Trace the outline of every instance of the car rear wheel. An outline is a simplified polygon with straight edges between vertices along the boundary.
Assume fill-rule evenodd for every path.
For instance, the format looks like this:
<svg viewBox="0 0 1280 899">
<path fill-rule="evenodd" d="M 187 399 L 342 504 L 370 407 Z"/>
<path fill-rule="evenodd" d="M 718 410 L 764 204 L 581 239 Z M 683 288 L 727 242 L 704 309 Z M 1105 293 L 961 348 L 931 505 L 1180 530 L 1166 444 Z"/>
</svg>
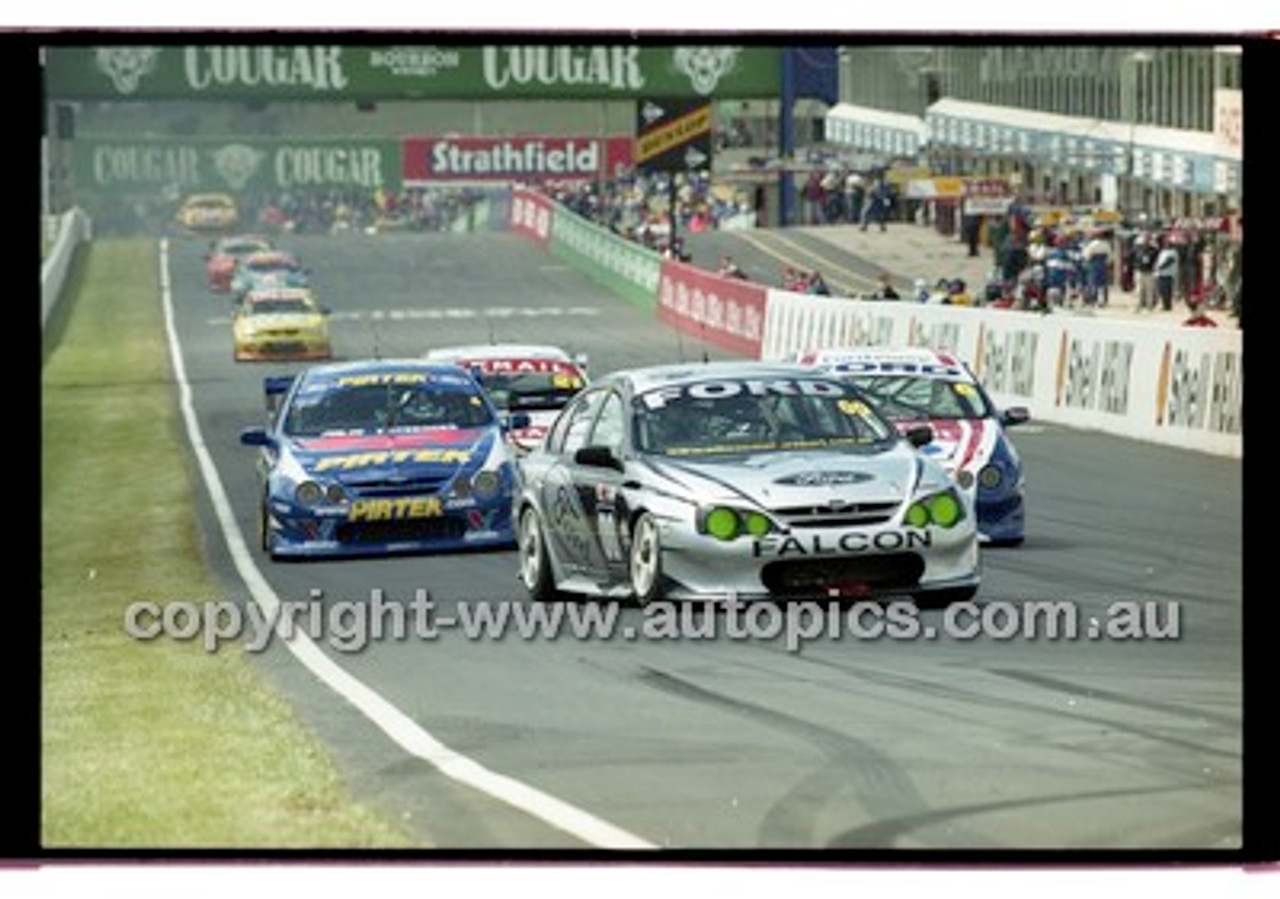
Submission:
<svg viewBox="0 0 1280 899">
<path fill-rule="evenodd" d="M 633 598 L 637 604 L 643 606 L 662 598 L 662 582 L 660 532 L 656 521 L 650 513 L 642 512 L 633 524 L 628 564 Z"/>
<path fill-rule="evenodd" d="M 521 513 L 518 524 L 519 577 L 532 599 L 539 602 L 549 602 L 562 598 L 555 585 L 547 550 L 544 531 L 537 511 L 531 506 L 526 506 Z"/>
</svg>

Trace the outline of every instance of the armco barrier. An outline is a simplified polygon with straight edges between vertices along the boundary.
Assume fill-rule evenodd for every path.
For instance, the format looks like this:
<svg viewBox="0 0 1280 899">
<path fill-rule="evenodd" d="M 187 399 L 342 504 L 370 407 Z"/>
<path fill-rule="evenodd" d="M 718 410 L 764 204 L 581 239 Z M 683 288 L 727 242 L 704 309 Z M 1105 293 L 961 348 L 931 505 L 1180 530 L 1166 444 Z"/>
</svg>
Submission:
<svg viewBox="0 0 1280 899">
<path fill-rule="evenodd" d="M 814 297 L 771 289 L 766 308 L 761 359 L 784 359 L 799 351 L 828 346 L 926 346 L 950 350 L 969 362 L 999 405 L 1026 405 L 1039 420 L 1228 456 L 1242 456 L 1242 333 L 1237 330 L 1193 328 L 1069 315 L 1040 315 L 1035 313 Z"/>
<path fill-rule="evenodd" d="M 78 246 L 91 239 L 91 221 L 85 213 L 77 208 L 56 217 L 57 224 L 54 238 L 43 260 L 41 270 L 41 326 L 43 330 L 54 308 L 60 299 Z"/>
</svg>

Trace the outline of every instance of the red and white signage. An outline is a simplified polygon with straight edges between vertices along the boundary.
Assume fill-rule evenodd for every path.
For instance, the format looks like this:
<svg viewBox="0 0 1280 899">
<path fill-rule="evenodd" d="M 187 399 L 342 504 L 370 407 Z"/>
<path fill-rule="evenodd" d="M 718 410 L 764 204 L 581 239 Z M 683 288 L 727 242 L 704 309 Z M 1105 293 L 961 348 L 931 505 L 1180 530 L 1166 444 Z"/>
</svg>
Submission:
<svg viewBox="0 0 1280 899">
<path fill-rule="evenodd" d="M 550 246 L 552 220 L 554 205 L 552 201 L 543 195 L 527 189 L 517 188 L 512 193 L 510 212 L 510 226 L 511 230 L 533 241 L 547 250 Z"/>
<path fill-rule="evenodd" d="M 634 142 L 628 137 L 542 137 L 414 137 L 405 139 L 402 150 L 403 180 L 407 183 L 440 182 L 559 182 L 610 179 L 632 166 Z"/>
<path fill-rule="evenodd" d="M 658 318 L 690 335 L 707 341 L 728 351 L 756 358 L 760 356 L 764 326 L 767 291 L 763 286 L 735 278 L 724 278 L 686 264 L 665 259 L 662 267 L 659 288 Z"/>
</svg>

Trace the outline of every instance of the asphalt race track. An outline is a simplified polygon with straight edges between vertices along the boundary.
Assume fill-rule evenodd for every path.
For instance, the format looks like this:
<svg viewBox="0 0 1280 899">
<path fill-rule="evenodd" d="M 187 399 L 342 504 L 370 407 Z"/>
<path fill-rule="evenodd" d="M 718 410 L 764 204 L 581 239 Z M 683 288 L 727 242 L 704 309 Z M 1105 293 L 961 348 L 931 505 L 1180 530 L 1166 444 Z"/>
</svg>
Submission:
<svg viewBox="0 0 1280 899">
<path fill-rule="evenodd" d="M 389 808 L 436 849 L 509 850 L 647 846 L 700 850 L 872 850 L 1237 849 L 1242 838 L 1242 464 L 1033 422 L 1014 434 L 1029 475 L 1028 539 L 1020 548 L 986 550 L 982 601 L 997 627 L 1017 626 L 1012 614 L 1040 600 L 1074 604 L 1081 621 L 1075 638 L 947 634 L 940 610 L 921 614 L 937 638 L 811 638 L 796 651 L 782 640 L 714 634 L 700 638 L 470 639 L 458 628 L 371 641 L 356 652 L 320 638 L 315 646 L 399 716 L 394 733 L 430 736 L 412 753 L 360 709 L 360 692 L 340 695 L 277 641 L 254 656 L 332 749 L 357 796 Z M 495 339 L 557 343 L 590 354 L 592 371 L 721 354 L 677 334 L 514 235 L 486 234 L 297 236 L 286 242 L 309 265 L 320 300 L 332 308 L 335 349 L 342 358 L 416 356 L 433 346 Z M 232 362 L 229 301 L 205 289 L 201 241 L 176 241 L 168 250 L 175 328 L 201 434 L 256 570 L 281 600 L 331 604 L 429 598 L 443 621 L 463 604 L 529 604 L 517 582 L 515 551 L 288 564 L 267 562 L 257 548 L 254 451 L 237 443 L 239 429 L 262 420 L 262 378 L 290 365 Z M 228 599 L 249 599 L 207 495 L 200 503 L 210 564 L 224 577 Z M 1123 639 L 1093 630 L 1116 602 L 1155 615 L 1150 638 Z M 619 623 L 639 628 L 642 611 L 626 608 Z"/>
</svg>

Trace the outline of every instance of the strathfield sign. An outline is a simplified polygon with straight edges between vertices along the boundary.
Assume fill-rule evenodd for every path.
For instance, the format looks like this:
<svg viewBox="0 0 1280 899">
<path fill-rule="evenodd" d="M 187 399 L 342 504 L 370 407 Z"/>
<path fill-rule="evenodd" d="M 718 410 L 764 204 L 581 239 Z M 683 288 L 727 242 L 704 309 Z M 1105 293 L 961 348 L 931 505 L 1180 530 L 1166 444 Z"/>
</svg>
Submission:
<svg viewBox="0 0 1280 899">
<path fill-rule="evenodd" d="M 50 100 L 241 100 L 245 101 L 447 99 L 631 99 L 643 96 L 762 99 L 779 95 L 782 57 L 780 48 L 745 46 L 560 45 L 416 46 L 364 47 L 335 44 L 293 45 L 250 45 L 51 47 L 46 51 L 46 89 Z"/>
<path fill-rule="evenodd" d="M 451 181 L 579 181 L 615 177 L 620 171 L 630 167 L 632 159 L 632 140 L 628 137 L 597 138 L 540 136 L 511 138 L 469 137 L 406 137 L 403 146 L 403 179 L 405 183 Z"/>
</svg>

